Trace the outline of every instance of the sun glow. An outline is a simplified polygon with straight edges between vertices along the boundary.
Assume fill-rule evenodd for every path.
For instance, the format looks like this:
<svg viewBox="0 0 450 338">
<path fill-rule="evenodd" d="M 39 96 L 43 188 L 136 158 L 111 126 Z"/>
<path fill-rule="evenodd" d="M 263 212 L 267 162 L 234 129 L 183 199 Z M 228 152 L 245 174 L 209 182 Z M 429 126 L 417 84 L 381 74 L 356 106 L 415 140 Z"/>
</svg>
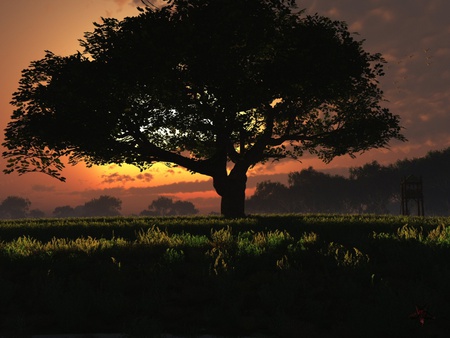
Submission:
<svg viewBox="0 0 450 338">
<path fill-rule="evenodd" d="M 181 167 L 169 167 L 162 163 L 156 163 L 150 168 L 144 171 L 140 171 L 140 169 L 134 166 L 126 164 L 120 165 L 113 164 L 111 165 L 97 166 L 95 175 L 100 179 L 102 187 L 108 187 L 119 186 L 128 188 L 129 187 L 149 187 L 170 184 L 177 182 L 188 182 L 203 181 L 209 178 L 200 174 L 194 174 Z"/>
</svg>

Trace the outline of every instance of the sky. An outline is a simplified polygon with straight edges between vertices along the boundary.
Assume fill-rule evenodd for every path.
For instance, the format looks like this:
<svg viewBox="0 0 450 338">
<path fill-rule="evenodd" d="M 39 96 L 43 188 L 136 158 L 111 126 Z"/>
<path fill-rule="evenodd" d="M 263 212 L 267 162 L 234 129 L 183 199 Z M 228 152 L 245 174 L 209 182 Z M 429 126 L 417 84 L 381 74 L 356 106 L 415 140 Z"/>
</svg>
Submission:
<svg viewBox="0 0 450 338">
<path fill-rule="evenodd" d="M 372 53 L 381 53 L 387 61 L 386 74 L 379 82 L 387 100 L 383 105 L 399 116 L 408 142 L 392 142 L 389 149 L 370 150 L 354 159 L 343 155 L 327 165 L 312 157 L 305 157 L 300 161 L 285 161 L 256 166 L 249 174 L 246 196 L 252 195 L 257 182 L 266 180 L 287 182 L 288 173 L 305 169 L 312 165 L 315 169 L 333 173 L 347 174 L 349 169 L 375 160 L 384 165 L 394 163 L 398 160 L 425 156 L 429 151 L 440 150 L 450 147 L 450 21 L 447 16 L 450 11 L 450 0 L 298 0 L 298 7 L 305 9 L 308 14 L 316 13 L 347 22 L 350 31 L 358 33 L 357 38 L 364 39 L 364 49 Z M 50 216 L 55 207 L 68 205 L 75 207 L 103 194 L 122 199 L 122 215 L 138 214 L 159 196 L 191 201 L 202 213 L 219 212 L 220 199 L 214 191 L 209 177 L 197 174 L 191 174 L 180 168 L 169 169 L 159 164 L 144 172 L 129 166 L 99 166 L 88 168 L 81 163 L 73 167 L 69 166 L 62 173 L 68 180 L 64 183 L 40 173 L 0 175 L 0 203 L 8 196 L 19 196 L 30 200 L 32 209 L 40 209 Z M 78 42 L 84 32 L 93 30 L 93 22 L 100 22 L 101 17 L 114 17 L 118 19 L 139 14 L 135 7 L 141 3 L 137 0 L 0 0 L 0 130 L 0 142 L 3 142 L 3 131 L 10 119 L 13 109 L 9 103 L 20 79 L 21 70 L 27 68 L 31 61 L 43 58 L 46 49 L 61 55 L 70 55 L 81 49 Z M 5 168 L 5 160 L 0 157 L 0 171 Z"/>
</svg>

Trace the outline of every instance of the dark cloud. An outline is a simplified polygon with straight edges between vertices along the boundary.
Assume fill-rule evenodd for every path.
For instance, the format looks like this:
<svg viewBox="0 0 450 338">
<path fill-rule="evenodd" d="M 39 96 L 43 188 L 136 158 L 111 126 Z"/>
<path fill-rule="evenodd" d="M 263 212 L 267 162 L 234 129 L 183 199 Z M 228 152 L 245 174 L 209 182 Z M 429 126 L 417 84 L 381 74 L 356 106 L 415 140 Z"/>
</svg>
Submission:
<svg viewBox="0 0 450 338">
<path fill-rule="evenodd" d="M 116 172 L 111 174 L 101 176 L 102 180 L 101 184 L 102 183 L 110 184 L 115 183 L 123 183 L 136 181 L 134 180 L 136 179 L 129 175 L 123 175 Z"/>
<path fill-rule="evenodd" d="M 182 192 L 184 193 L 195 192 L 201 192 L 214 190 L 213 189 L 212 179 L 204 181 L 184 182 L 178 182 L 170 184 L 156 186 L 143 188 L 137 187 L 132 187 L 128 189 L 129 193 L 139 195 L 151 193 L 154 194 L 174 194 Z"/>
<path fill-rule="evenodd" d="M 140 174 L 136 175 L 136 179 L 139 180 L 146 182 L 148 182 L 152 181 L 154 177 L 153 176 L 152 174 L 148 173 L 142 173 L 144 174 Z"/>
<path fill-rule="evenodd" d="M 175 183 L 143 188 L 139 187 L 131 187 L 127 189 L 127 193 L 132 195 L 163 194 L 165 195 L 170 194 L 186 193 L 205 192 L 214 191 L 213 182 L 211 178 L 207 180 L 198 180 L 191 182 L 177 182 Z M 283 174 L 263 175 L 248 176 L 247 188 L 251 188 L 256 187 L 257 182 L 268 180 L 274 181 L 287 182 L 287 174 Z"/>
<path fill-rule="evenodd" d="M 127 188 L 123 187 L 117 187 L 84 191 L 75 193 L 89 196 L 102 195 L 130 195 L 134 196 L 153 195 L 165 195 L 183 193 L 210 192 L 214 190 L 212 179 L 202 181 L 198 180 L 191 182 L 187 182 L 185 181 L 149 187 L 131 187 Z M 287 181 L 287 173 L 279 173 L 281 174 L 261 175 L 249 175 L 247 183 L 247 188 L 254 188 L 258 182 L 269 180 L 286 183 Z M 121 175 L 111 174 L 110 176 L 119 176 Z M 116 182 L 113 177 L 110 181 Z"/>
<path fill-rule="evenodd" d="M 32 188 L 33 191 L 38 192 L 51 192 L 55 191 L 55 187 L 54 186 L 38 185 L 33 185 Z"/>
<path fill-rule="evenodd" d="M 116 183 L 125 183 L 138 181 L 149 182 L 153 180 L 153 175 L 149 173 L 144 173 L 133 176 L 129 175 L 120 174 L 117 172 L 114 173 L 100 176 L 102 180 L 101 183 L 111 184 Z"/>
</svg>

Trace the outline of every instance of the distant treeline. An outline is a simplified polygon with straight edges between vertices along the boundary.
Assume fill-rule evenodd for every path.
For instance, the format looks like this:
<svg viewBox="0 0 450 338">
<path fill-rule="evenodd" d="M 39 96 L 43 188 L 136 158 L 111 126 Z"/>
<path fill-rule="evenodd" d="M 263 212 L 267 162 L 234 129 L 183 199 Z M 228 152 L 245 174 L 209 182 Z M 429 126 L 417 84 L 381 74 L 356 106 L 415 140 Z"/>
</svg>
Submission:
<svg viewBox="0 0 450 338">
<path fill-rule="evenodd" d="M 349 178 L 338 175 L 331 175 L 317 171 L 311 167 L 302 171 L 290 173 L 287 186 L 278 182 L 264 181 L 258 184 L 254 195 L 247 199 L 246 204 L 247 213 L 350 213 L 401 214 L 401 183 L 404 178 L 412 175 L 422 178 L 425 210 L 425 215 L 450 216 L 450 147 L 442 151 L 432 151 L 422 158 L 400 160 L 393 164 L 384 166 L 375 161 L 360 167 L 349 168 Z M 416 212 L 415 206 L 411 200 L 411 216 Z"/>
<path fill-rule="evenodd" d="M 119 198 L 103 195 L 98 198 L 95 198 L 81 205 L 74 207 L 68 205 L 56 207 L 53 211 L 51 217 L 65 218 L 68 217 L 105 217 L 121 216 L 121 211 L 122 202 Z M 170 198 L 164 197 L 159 197 L 150 204 L 147 209 L 141 211 L 140 216 L 168 216 L 193 215 L 199 212 L 191 202 L 185 201 L 174 201 Z M 48 216 L 44 212 L 38 209 L 30 209 L 31 203 L 28 199 L 16 196 L 9 196 L 0 203 L 0 219 L 40 218 Z"/>
<path fill-rule="evenodd" d="M 255 193 L 245 201 L 247 214 L 264 213 L 331 213 L 354 214 L 389 214 L 396 215 L 401 213 L 401 181 L 410 175 L 422 178 L 425 210 L 425 215 L 450 216 L 450 147 L 442 151 L 433 151 L 421 158 L 400 160 L 393 164 L 384 166 L 375 161 L 360 167 L 350 168 L 348 177 L 328 174 L 310 168 L 288 174 L 288 186 L 278 182 L 264 181 L 257 184 Z M 31 203 L 28 199 L 9 195 L 0 205 L 0 218 L 7 219 L 53 217 L 75 217 L 120 216 L 122 201 L 118 198 L 104 195 L 93 199 L 80 206 L 72 207 L 67 205 L 56 207 L 50 216 L 38 209 L 31 209 Z M 198 214 L 199 210 L 190 201 L 175 201 L 166 197 L 160 197 L 150 203 L 147 209 L 140 212 L 141 216 L 170 216 Z M 410 209 L 412 215 L 417 211 L 412 203 Z"/>
</svg>

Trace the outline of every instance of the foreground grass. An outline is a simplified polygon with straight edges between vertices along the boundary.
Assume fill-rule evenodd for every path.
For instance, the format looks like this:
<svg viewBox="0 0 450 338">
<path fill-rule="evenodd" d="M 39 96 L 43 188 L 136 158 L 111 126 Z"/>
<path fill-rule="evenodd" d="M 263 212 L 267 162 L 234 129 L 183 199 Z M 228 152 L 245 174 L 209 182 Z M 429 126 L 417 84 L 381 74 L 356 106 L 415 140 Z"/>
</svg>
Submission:
<svg viewBox="0 0 450 338">
<path fill-rule="evenodd" d="M 292 215 L 253 216 L 243 220 L 228 220 L 216 217 L 174 218 L 117 218 L 25 220 L 0 222 L 0 334 L 122 332 L 131 336 L 153 337 L 163 332 L 194 335 L 205 333 L 232 336 L 259 334 L 284 337 L 450 337 L 450 218 L 414 218 L 382 216 Z M 424 326 L 409 317 L 417 308 L 426 307 L 432 318 L 426 318 Z"/>
</svg>

